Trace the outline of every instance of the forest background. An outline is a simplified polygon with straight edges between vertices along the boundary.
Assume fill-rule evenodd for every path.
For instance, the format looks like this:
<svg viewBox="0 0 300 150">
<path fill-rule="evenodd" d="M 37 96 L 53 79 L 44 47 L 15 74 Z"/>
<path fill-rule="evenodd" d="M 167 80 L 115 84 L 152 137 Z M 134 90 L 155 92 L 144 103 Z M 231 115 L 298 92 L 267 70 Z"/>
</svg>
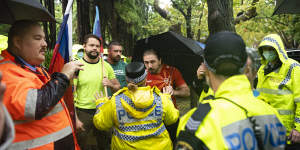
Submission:
<svg viewBox="0 0 300 150">
<path fill-rule="evenodd" d="M 95 16 L 95 6 L 98 5 L 100 10 L 100 18 L 102 35 L 103 39 L 106 44 L 112 40 L 116 40 L 121 42 L 125 49 L 124 56 L 132 56 L 134 45 L 137 40 L 171 30 L 184 36 L 204 43 L 209 34 L 224 30 L 234 31 L 241 35 L 245 41 L 248 47 L 257 47 L 262 37 L 270 33 L 276 33 L 280 35 L 288 49 L 295 49 L 300 48 L 300 15 L 294 15 L 288 14 L 272 16 L 275 5 L 275 0 L 74 0 L 72 17 L 73 21 L 73 44 L 82 44 L 84 35 L 91 33 Z M 55 17 L 58 23 L 43 23 L 44 30 L 46 34 L 46 39 L 48 43 L 49 52 L 52 53 L 57 37 L 59 29 L 68 0 L 39 0 Z M 0 24 L 0 34 L 7 35 L 10 25 Z"/>
</svg>

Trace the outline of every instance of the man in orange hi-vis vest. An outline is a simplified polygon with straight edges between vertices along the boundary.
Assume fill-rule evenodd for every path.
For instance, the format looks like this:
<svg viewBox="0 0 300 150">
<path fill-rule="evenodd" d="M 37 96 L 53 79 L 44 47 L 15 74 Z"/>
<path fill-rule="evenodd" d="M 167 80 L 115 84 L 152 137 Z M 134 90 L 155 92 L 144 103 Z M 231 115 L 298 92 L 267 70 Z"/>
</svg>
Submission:
<svg viewBox="0 0 300 150">
<path fill-rule="evenodd" d="M 65 64 L 61 72 L 56 72 L 49 76 L 47 72 L 40 66 L 45 59 L 45 56 L 47 44 L 45 40 L 45 35 L 39 23 L 27 20 L 15 22 L 11 27 L 8 34 L 8 47 L 0 56 L 0 69 L 4 75 L 2 80 L 6 85 L 6 91 L 4 95 L 3 101 L 14 122 L 16 136 L 12 144 L 9 149 L 17 150 L 20 149 L 35 149 L 70 150 L 79 149 L 75 138 L 70 116 L 66 106 L 62 98 L 66 89 L 69 85 L 70 79 L 74 77 L 74 72 L 81 69 L 82 64 L 78 62 L 72 62 Z"/>
</svg>

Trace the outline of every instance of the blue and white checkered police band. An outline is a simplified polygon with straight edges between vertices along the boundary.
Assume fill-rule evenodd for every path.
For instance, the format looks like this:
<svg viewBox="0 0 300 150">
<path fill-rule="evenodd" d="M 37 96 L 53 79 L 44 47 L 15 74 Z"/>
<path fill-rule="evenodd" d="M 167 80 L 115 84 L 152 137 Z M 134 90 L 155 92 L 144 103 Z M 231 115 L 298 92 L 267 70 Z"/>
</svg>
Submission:
<svg viewBox="0 0 300 150">
<path fill-rule="evenodd" d="M 144 80 L 145 79 L 147 75 L 147 71 L 145 70 L 144 74 L 138 77 L 133 79 L 134 78 L 130 78 L 126 76 L 126 80 L 129 82 L 133 82 L 133 83 L 137 84 Z"/>
<path fill-rule="evenodd" d="M 160 135 L 165 129 L 165 127 L 162 120 L 163 110 L 162 104 L 161 97 L 154 92 L 153 94 L 154 98 L 153 104 L 149 107 L 143 109 L 135 107 L 133 101 L 128 97 L 126 95 L 122 93 L 116 96 L 116 107 L 117 119 L 120 125 L 116 128 L 114 128 L 114 135 L 123 140 L 130 141 L 135 141 L 140 140 L 151 137 Z M 124 101 L 134 109 L 140 111 L 145 112 L 150 109 L 154 107 L 156 107 L 154 109 L 147 117 L 140 119 L 135 118 L 132 116 L 127 112 L 126 111 L 122 105 L 121 101 Z M 152 130 L 153 129 L 157 129 L 153 132 L 145 135 L 136 136 L 126 134 L 130 132 L 137 132 L 141 131 Z M 130 125 L 128 124 L 133 123 L 135 122 L 146 122 L 142 124 Z"/>
<path fill-rule="evenodd" d="M 128 141 L 133 141 L 131 142 L 136 141 L 146 139 L 151 137 L 160 135 L 162 133 L 166 130 L 166 128 L 164 124 L 161 124 L 163 125 L 154 132 L 150 134 L 138 136 L 134 135 L 129 135 L 121 133 L 118 130 L 114 129 L 113 128 L 114 134 L 114 135 L 123 140 Z"/>
<path fill-rule="evenodd" d="M 229 55 L 222 55 L 217 57 L 213 62 L 213 64 L 219 64 L 223 61 L 220 60 L 225 59 L 230 59 L 234 61 L 241 62 L 241 59 L 237 56 L 232 55 L 228 54 Z M 204 63 L 205 65 L 208 69 L 209 70 L 212 72 L 216 73 L 216 69 L 211 67 L 204 58 Z M 246 61 L 242 68 L 239 69 L 239 73 L 243 73 L 246 66 Z"/>
</svg>

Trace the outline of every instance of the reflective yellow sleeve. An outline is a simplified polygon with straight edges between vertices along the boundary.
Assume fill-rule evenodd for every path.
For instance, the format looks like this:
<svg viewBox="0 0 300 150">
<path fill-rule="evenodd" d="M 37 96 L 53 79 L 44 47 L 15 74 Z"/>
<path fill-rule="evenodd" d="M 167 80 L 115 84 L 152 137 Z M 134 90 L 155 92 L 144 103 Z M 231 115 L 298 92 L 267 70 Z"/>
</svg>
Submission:
<svg viewBox="0 0 300 150">
<path fill-rule="evenodd" d="M 296 66 L 293 70 L 292 75 L 292 84 L 293 94 L 294 102 L 296 106 L 295 113 L 295 118 L 294 125 L 296 130 L 300 132 L 300 85 L 299 87 L 300 79 L 300 66 Z"/>
<path fill-rule="evenodd" d="M 177 133 L 176 135 L 178 138 L 178 136 L 180 132 L 181 131 L 185 130 L 185 127 L 187 122 L 192 115 L 196 110 L 198 108 L 193 108 L 193 109 L 189 111 L 184 115 L 180 118 L 179 124 L 177 129 Z"/>
<path fill-rule="evenodd" d="M 98 105 L 102 103 L 104 103 L 99 107 L 98 107 L 93 119 L 93 122 L 96 128 L 100 130 L 109 130 L 113 125 L 113 116 L 114 108 L 116 107 L 112 107 L 112 103 L 115 101 L 109 100 L 106 98 L 103 99 L 97 100 L 96 103 Z"/>
<path fill-rule="evenodd" d="M 163 117 L 165 118 L 163 118 L 165 125 L 170 125 L 174 123 L 178 120 L 179 116 L 179 112 L 175 107 L 172 101 L 171 96 L 166 94 L 162 94 L 161 96 L 163 105 L 163 113 L 164 111 Z"/>
</svg>

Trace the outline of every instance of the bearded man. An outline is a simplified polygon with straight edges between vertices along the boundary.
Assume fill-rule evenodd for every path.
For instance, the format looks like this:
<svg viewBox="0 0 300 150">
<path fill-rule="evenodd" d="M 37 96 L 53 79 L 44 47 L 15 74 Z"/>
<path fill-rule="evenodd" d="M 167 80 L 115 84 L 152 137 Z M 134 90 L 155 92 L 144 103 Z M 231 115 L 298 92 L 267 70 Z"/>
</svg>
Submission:
<svg viewBox="0 0 300 150">
<path fill-rule="evenodd" d="M 76 79 L 74 79 L 74 98 L 76 110 L 77 117 L 76 118 L 76 126 L 79 131 L 77 133 L 78 142 L 81 148 L 88 149 L 108 149 L 110 141 L 110 135 L 104 132 L 98 133 L 101 131 L 97 131 L 93 124 L 93 116 L 96 111 L 96 105 L 94 99 L 94 95 L 98 93 L 104 93 L 104 87 L 106 86 L 113 91 L 117 91 L 120 87 L 120 85 L 114 74 L 112 67 L 105 60 L 103 66 L 100 56 L 99 58 L 101 41 L 97 36 L 92 34 L 89 34 L 85 36 L 83 45 L 84 49 L 84 54 L 83 58 L 79 60 L 84 64 L 83 70 L 79 71 Z M 104 71 L 102 74 L 102 70 Z M 104 69 L 101 68 L 104 67 Z"/>
</svg>

